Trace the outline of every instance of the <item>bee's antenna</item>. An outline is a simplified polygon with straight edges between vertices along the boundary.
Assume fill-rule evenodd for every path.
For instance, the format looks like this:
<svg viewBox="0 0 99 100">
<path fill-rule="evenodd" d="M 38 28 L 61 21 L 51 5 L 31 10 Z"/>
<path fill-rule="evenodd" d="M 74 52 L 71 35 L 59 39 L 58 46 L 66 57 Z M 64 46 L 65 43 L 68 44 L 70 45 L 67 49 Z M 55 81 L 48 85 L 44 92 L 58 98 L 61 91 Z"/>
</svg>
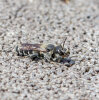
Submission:
<svg viewBox="0 0 99 100">
<path fill-rule="evenodd" d="M 67 37 L 66 37 L 63 42 L 62 48 L 64 48 L 64 47 Z"/>
</svg>

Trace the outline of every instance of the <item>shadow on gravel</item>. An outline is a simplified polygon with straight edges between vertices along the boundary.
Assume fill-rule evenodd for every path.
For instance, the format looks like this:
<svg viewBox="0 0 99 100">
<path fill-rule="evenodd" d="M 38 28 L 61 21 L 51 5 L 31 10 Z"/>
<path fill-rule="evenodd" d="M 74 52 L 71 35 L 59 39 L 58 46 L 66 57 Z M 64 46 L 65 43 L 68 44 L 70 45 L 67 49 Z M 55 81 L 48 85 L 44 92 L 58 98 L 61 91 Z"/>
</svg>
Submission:
<svg viewBox="0 0 99 100">
<path fill-rule="evenodd" d="M 75 64 L 75 61 L 70 58 L 66 58 L 62 59 L 60 63 L 61 63 L 67 66 L 68 67 L 70 67 Z"/>
</svg>

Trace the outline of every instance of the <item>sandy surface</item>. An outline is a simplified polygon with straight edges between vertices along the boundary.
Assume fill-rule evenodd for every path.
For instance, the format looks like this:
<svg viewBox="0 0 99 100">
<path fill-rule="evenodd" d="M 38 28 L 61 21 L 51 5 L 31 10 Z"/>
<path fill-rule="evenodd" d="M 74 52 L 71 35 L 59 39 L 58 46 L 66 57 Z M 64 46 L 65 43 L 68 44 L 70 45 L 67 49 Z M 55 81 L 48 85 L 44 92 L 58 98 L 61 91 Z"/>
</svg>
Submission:
<svg viewBox="0 0 99 100">
<path fill-rule="evenodd" d="M 60 0 L 0 0 L 0 100 L 99 100 L 99 0 L 72 0 L 67 4 L 66 4 Z M 62 64 L 56 63 L 50 63 L 44 62 L 42 65 L 42 61 L 37 62 L 37 63 L 27 58 L 17 57 L 15 50 L 16 45 L 22 43 L 26 42 L 31 43 L 52 43 L 54 44 L 61 43 L 63 39 L 67 34 L 68 36 L 65 47 L 69 47 L 71 52 L 70 56 L 76 56 L 71 59 L 74 59 L 76 63 L 72 67 L 68 67 Z"/>
</svg>

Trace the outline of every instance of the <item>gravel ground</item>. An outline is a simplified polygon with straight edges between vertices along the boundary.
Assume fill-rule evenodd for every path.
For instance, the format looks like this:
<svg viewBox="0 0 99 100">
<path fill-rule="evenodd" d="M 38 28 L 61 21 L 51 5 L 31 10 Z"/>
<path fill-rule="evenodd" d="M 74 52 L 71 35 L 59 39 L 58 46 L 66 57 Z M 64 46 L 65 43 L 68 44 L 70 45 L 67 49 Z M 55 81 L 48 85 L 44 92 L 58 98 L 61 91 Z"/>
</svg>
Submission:
<svg viewBox="0 0 99 100">
<path fill-rule="evenodd" d="M 60 0 L 0 0 L 0 100 L 99 100 L 99 39 L 98 41 L 99 35 L 99 0 L 72 0 L 67 4 Z M 65 47 L 69 47 L 71 52 L 70 56 L 75 60 L 75 65 L 68 67 L 62 64 L 56 63 L 50 63 L 44 62 L 42 65 L 42 61 L 36 62 L 32 61 L 28 58 L 24 58 L 16 56 L 15 48 L 18 44 L 27 42 L 30 43 L 51 43 L 56 44 L 61 43 L 64 37 L 68 37 L 66 42 Z"/>
</svg>

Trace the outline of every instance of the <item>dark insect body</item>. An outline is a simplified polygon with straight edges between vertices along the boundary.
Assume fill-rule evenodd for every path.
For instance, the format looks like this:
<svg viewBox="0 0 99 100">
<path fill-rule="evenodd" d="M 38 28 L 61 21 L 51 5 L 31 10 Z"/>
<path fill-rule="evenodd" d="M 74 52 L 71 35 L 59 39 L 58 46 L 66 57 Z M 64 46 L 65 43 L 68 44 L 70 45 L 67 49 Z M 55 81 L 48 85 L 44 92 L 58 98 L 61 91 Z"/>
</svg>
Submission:
<svg viewBox="0 0 99 100">
<path fill-rule="evenodd" d="M 22 44 L 19 44 L 21 45 L 16 47 L 16 51 L 18 56 L 27 56 L 33 60 L 38 60 L 43 59 L 48 62 L 52 61 L 62 63 L 66 62 L 65 61 L 69 63 L 70 66 L 70 62 L 72 65 L 71 59 L 68 60 L 67 58 L 69 57 L 70 53 L 70 51 L 69 50 L 65 48 L 60 45 L 56 46 L 52 44 L 45 44 L 47 45 L 43 44 L 31 44 L 26 43 Z M 64 44 L 63 45 L 64 47 Z"/>
</svg>

